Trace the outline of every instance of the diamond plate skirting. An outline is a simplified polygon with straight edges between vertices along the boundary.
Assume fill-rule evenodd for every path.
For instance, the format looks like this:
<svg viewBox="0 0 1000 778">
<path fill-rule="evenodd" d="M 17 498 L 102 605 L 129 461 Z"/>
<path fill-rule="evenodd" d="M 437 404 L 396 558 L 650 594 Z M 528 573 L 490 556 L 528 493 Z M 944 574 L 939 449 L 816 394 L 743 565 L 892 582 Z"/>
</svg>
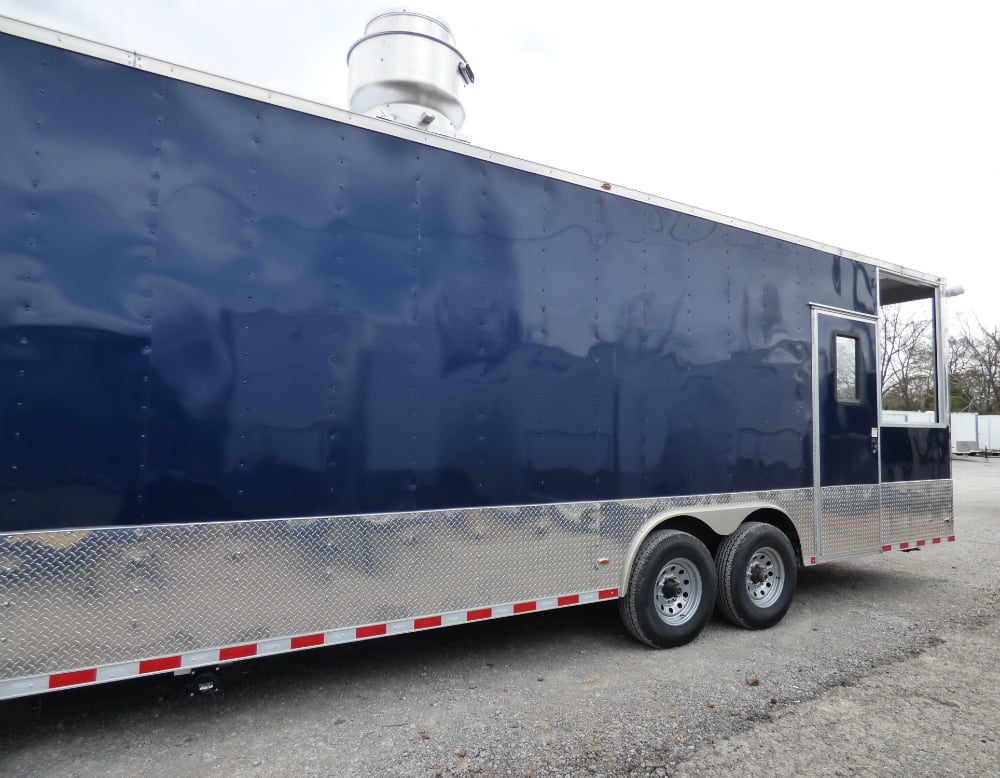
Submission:
<svg viewBox="0 0 1000 778">
<path fill-rule="evenodd" d="M 624 586 L 629 550 L 643 528 L 667 515 L 726 505 L 774 505 L 786 513 L 795 525 L 804 559 L 816 556 L 812 488 L 639 500 L 433 511 L 394 514 L 100 529 L 0 535 L 0 680 L 116 663 L 563 594 Z M 901 533 L 940 520 L 943 511 L 950 515 L 950 489 L 931 483 L 909 493 L 905 484 L 892 484 L 895 525 Z M 851 508 L 851 494 L 830 494 L 831 524 L 823 539 L 842 548 L 856 532 L 868 551 L 879 551 L 879 532 L 867 527 L 866 509 Z M 908 511 L 921 518 L 901 524 Z"/>
<path fill-rule="evenodd" d="M 821 544 L 819 555 L 824 558 L 867 553 L 880 547 L 879 506 L 879 484 L 824 487 L 821 491 Z"/>
<path fill-rule="evenodd" d="M 912 482 L 894 482 L 881 485 L 882 545 L 890 545 L 941 536 L 953 533 L 953 482 L 949 480 L 929 480 Z"/>
<path fill-rule="evenodd" d="M 226 645 L 621 585 L 627 551 L 637 532 L 656 515 L 694 507 L 758 502 L 776 504 L 796 520 L 806 552 L 812 546 L 811 489 L 665 499 L 433 511 L 395 514 L 63 531 L 0 536 L 0 679 L 139 659 Z"/>
</svg>

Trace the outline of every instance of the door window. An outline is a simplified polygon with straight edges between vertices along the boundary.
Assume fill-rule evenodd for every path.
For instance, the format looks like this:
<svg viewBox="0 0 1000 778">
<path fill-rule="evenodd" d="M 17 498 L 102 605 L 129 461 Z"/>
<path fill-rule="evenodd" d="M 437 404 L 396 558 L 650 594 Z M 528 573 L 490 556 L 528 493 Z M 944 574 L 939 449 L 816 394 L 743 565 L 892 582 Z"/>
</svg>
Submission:
<svg viewBox="0 0 1000 778">
<path fill-rule="evenodd" d="M 838 334 L 835 336 L 836 344 L 835 360 L 836 364 L 836 400 L 841 403 L 855 403 L 860 400 L 858 360 L 858 342 L 855 337 Z"/>
</svg>

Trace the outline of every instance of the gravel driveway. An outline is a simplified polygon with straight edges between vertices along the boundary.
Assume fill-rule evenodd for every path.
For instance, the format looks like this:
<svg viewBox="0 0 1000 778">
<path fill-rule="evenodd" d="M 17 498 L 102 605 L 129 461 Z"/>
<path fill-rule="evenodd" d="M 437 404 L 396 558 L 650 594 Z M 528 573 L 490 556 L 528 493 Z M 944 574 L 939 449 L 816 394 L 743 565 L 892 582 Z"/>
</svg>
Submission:
<svg viewBox="0 0 1000 778">
<path fill-rule="evenodd" d="M 157 677 L 0 703 L 0 774 L 5 776 L 132 775 L 466 776 L 631 775 L 996 775 L 1000 763 L 1000 462 L 955 462 L 957 543 L 911 553 L 897 553 L 800 569 L 798 594 L 785 621 L 767 632 L 744 632 L 716 618 L 694 643 L 671 651 L 648 650 L 627 637 L 613 605 L 588 606 L 240 663 L 223 669 L 224 694 L 211 698 L 189 696 L 181 678 Z"/>
</svg>

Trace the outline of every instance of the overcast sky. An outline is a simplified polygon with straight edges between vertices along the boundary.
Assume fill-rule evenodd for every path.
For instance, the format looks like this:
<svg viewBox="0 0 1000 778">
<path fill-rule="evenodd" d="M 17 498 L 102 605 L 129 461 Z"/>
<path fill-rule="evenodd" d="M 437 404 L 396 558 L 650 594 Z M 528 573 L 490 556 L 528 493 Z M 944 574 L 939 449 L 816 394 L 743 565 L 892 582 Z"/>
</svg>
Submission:
<svg viewBox="0 0 1000 778">
<path fill-rule="evenodd" d="M 1000 5 L 985 0 L 937 2 L 705 0 L 694 2 L 608 2 L 429 0 L 405 7 L 445 19 L 476 74 L 476 84 L 464 91 L 468 118 L 462 130 L 474 144 L 637 189 L 939 275 L 965 287 L 967 293 L 951 303 L 952 312 L 973 313 L 989 325 L 1000 325 L 1000 139 Z M 0 0 L 0 14 L 324 103 L 347 107 L 346 53 L 373 14 L 400 5 L 348 0 Z"/>
</svg>

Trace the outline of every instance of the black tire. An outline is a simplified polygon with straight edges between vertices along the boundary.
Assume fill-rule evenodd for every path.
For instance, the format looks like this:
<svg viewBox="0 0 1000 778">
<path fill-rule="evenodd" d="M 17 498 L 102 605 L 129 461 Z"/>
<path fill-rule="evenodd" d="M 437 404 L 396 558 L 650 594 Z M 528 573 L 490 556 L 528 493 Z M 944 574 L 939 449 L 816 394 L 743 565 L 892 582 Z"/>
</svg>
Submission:
<svg viewBox="0 0 1000 778">
<path fill-rule="evenodd" d="M 626 594 L 619 601 L 620 615 L 627 629 L 638 640 L 655 648 L 670 648 L 688 643 L 700 633 L 712 615 L 716 593 L 716 572 L 711 555 L 703 543 L 688 533 L 672 530 L 661 530 L 650 534 L 641 547 L 633 564 Z"/>
<path fill-rule="evenodd" d="M 797 563 L 792 545 L 783 531 L 771 525 L 757 522 L 747 522 L 723 540 L 716 553 L 716 567 L 718 575 L 718 607 L 723 616 L 736 625 L 751 629 L 764 629 L 775 625 L 784 617 L 793 600 L 797 578 Z"/>
</svg>

